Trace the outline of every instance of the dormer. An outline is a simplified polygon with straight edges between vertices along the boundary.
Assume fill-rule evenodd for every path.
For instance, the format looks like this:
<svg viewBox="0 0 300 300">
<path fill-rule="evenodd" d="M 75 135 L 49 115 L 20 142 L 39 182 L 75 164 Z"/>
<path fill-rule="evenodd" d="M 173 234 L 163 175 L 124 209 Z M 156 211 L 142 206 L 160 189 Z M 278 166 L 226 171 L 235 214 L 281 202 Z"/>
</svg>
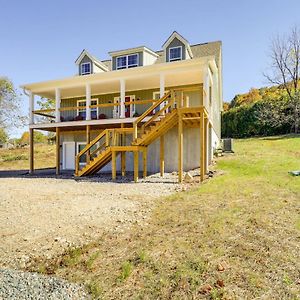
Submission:
<svg viewBox="0 0 300 300">
<path fill-rule="evenodd" d="M 113 51 L 108 53 L 112 58 L 112 70 L 118 70 L 148 65 L 154 64 L 154 63 L 159 56 L 159 55 L 150 49 L 144 46 L 139 46 L 141 47 L 137 47 L 118 51 Z"/>
<path fill-rule="evenodd" d="M 184 60 L 193 58 L 192 50 L 188 41 L 178 33 L 175 30 L 162 46 L 164 53 L 165 62 L 170 62 Z"/>
<path fill-rule="evenodd" d="M 81 53 L 80 55 L 75 62 L 78 67 L 78 74 L 81 75 L 86 75 L 108 71 L 108 68 L 100 61 L 88 53 L 88 51 L 84 49 Z"/>
</svg>

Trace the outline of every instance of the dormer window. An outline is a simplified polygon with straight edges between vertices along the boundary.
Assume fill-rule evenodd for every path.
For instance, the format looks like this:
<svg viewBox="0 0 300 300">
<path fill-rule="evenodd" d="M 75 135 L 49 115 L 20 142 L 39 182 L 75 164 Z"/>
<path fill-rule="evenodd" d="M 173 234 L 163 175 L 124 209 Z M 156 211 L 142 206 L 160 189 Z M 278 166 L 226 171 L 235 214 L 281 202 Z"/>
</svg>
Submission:
<svg viewBox="0 0 300 300">
<path fill-rule="evenodd" d="M 84 75 L 91 74 L 91 63 L 89 62 L 85 63 L 82 63 L 81 66 L 81 75 Z"/>
<path fill-rule="evenodd" d="M 173 47 L 169 48 L 169 61 L 172 62 L 170 61 L 175 61 L 182 60 L 182 46 L 177 46 L 179 47 Z"/>
<path fill-rule="evenodd" d="M 117 70 L 122 69 L 130 68 L 139 66 L 138 65 L 138 54 L 133 54 L 129 55 L 121 56 L 117 57 L 116 62 L 116 68 Z"/>
</svg>

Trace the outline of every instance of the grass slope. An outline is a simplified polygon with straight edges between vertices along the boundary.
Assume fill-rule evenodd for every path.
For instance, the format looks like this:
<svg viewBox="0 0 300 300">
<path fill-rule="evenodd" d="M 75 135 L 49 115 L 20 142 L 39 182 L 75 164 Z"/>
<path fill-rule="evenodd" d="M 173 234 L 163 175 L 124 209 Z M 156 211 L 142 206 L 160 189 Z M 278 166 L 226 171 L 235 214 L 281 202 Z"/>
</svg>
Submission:
<svg viewBox="0 0 300 300">
<path fill-rule="evenodd" d="M 0 149 L 0 170 L 29 170 L 29 150 L 28 146 L 23 148 L 13 149 Z M 34 168 L 47 168 L 55 166 L 55 145 L 40 144 L 36 144 L 34 148 L 34 153 L 35 157 L 34 162 Z"/>
<path fill-rule="evenodd" d="M 85 283 L 95 298 L 106 299 L 299 299 L 300 283 L 300 205 L 300 178 L 288 175 L 289 170 L 300 169 L 300 138 L 291 136 L 261 139 L 250 139 L 235 141 L 235 155 L 228 155 L 218 160 L 217 168 L 223 171 L 223 175 L 218 176 L 198 187 L 187 192 L 182 192 L 165 199 L 160 199 L 147 226 L 134 225 L 130 230 L 118 234 L 104 233 L 101 239 L 82 248 L 69 251 L 63 256 L 47 262 L 36 262 L 35 270 L 63 277 L 69 280 Z"/>
</svg>

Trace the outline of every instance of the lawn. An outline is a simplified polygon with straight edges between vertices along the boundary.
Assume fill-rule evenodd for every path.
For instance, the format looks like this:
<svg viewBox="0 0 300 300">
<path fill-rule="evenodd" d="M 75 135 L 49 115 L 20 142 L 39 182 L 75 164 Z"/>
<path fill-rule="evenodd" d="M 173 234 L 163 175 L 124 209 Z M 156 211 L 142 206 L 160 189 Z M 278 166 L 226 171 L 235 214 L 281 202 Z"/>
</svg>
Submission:
<svg viewBox="0 0 300 300">
<path fill-rule="evenodd" d="M 23 148 L 11 149 L 0 149 L 0 170 L 29 170 L 29 150 L 28 146 Z M 34 150 L 35 158 L 35 168 L 44 168 L 55 167 L 55 145 L 41 144 L 35 144 Z"/>
<path fill-rule="evenodd" d="M 79 249 L 68 250 L 65 255 L 48 261 L 36 261 L 31 269 L 65 278 L 72 281 L 84 283 L 95 298 L 104 299 L 299 299 L 300 291 L 300 177 L 289 176 L 288 171 L 300 169 L 300 137 L 280 137 L 239 140 L 235 142 L 235 154 L 230 154 L 218 159 L 216 167 L 219 171 L 219 175 L 188 191 L 178 193 L 166 198 L 159 199 L 146 226 L 134 225 L 128 230 L 115 234 L 107 232 L 99 239 Z"/>
</svg>

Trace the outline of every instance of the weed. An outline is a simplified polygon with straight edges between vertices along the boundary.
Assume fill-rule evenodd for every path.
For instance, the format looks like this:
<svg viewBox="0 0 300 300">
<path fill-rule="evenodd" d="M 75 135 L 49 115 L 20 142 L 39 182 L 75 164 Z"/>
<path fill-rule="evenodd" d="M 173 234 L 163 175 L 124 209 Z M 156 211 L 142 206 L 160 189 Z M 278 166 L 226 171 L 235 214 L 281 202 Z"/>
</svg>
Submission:
<svg viewBox="0 0 300 300">
<path fill-rule="evenodd" d="M 121 282 L 126 280 L 130 275 L 133 269 L 133 265 L 130 261 L 126 261 L 122 264 L 121 269 L 121 273 L 119 277 L 118 278 Z"/>
<path fill-rule="evenodd" d="M 82 249 L 80 248 L 72 248 L 74 249 L 70 249 L 68 253 L 65 256 L 62 261 L 62 264 L 65 266 L 74 266 L 79 263 L 82 253 Z"/>
<path fill-rule="evenodd" d="M 99 256 L 100 255 L 100 251 L 95 251 L 97 252 L 92 253 L 90 257 L 85 261 L 85 264 L 88 269 L 92 269 L 94 263 Z"/>
<path fill-rule="evenodd" d="M 87 289 L 90 294 L 93 300 L 94 299 L 100 299 L 100 297 L 102 294 L 102 289 L 98 282 L 94 280 L 93 280 L 89 282 L 88 282 L 86 286 L 87 286 Z"/>
</svg>

